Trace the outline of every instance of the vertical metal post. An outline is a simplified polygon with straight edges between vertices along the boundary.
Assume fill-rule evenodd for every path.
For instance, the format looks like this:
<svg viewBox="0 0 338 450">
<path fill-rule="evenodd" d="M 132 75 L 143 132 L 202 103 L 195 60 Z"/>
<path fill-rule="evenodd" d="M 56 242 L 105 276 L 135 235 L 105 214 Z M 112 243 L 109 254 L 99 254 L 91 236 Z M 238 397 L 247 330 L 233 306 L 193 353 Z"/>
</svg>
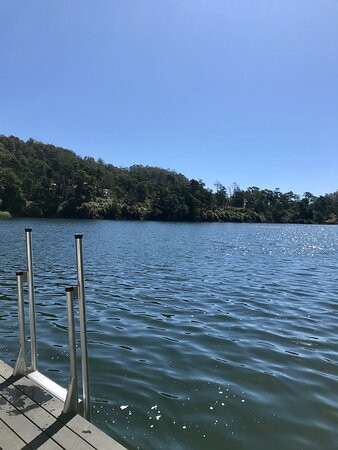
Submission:
<svg viewBox="0 0 338 450">
<path fill-rule="evenodd" d="M 26 242 L 27 266 L 27 279 L 28 283 L 29 303 L 30 332 L 31 344 L 31 368 L 33 371 L 37 370 L 37 358 L 36 335 L 36 328 L 35 305 L 34 291 L 33 270 L 32 242 L 32 232 L 31 228 L 25 228 Z"/>
<path fill-rule="evenodd" d="M 82 244 L 83 234 L 75 234 L 76 248 L 77 273 L 78 285 L 79 312 L 80 324 L 80 331 L 81 353 L 82 381 L 83 394 L 84 414 L 85 419 L 90 420 L 90 403 L 89 380 L 88 354 L 86 320 L 86 308 L 85 301 L 84 280 L 83 259 Z"/>
<path fill-rule="evenodd" d="M 24 296 L 23 289 L 24 276 L 24 272 L 17 272 L 16 275 L 17 281 L 18 303 L 18 309 L 19 331 L 19 350 L 13 373 L 14 376 L 19 375 L 25 375 L 27 372 L 26 361 L 25 357 L 26 353 L 25 332 Z"/>
<path fill-rule="evenodd" d="M 73 303 L 74 295 L 74 287 L 67 287 L 66 290 L 67 305 L 68 325 L 69 356 L 70 364 L 70 381 L 64 406 L 63 413 L 76 413 L 78 409 L 78 386 L 77 375 L 76 352 L 75 327 L 74 314 L 74 307 Z"/>
</svg>

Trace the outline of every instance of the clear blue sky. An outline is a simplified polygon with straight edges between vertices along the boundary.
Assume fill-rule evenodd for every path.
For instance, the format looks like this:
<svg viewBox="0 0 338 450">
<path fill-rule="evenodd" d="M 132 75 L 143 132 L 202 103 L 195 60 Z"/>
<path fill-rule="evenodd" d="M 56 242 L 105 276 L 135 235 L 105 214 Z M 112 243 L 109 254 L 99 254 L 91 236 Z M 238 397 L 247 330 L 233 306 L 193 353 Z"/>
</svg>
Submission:
<svg viewBox="0 0 338 450">
<path fill-rule="evenodd" d="M 243 189 L 253 184 L 263 188 L 279 187 L 284 191 L 323 193 L 337 190 L 338 183 L 338 0 L 21 0 L 2 0 L 0 4 L 0 49 L 1 59 L 0 82 L 0 133 L 17 135 L 23 139 L 33 138 L 69 148 L 82 155 L 89 155 L 120 166 L 127 166 L 138 163 L 174 169 L 192 178 L 202 178 L 210 188 L 217 179 L 227 186 L 236 181 Z"/>
</svg>

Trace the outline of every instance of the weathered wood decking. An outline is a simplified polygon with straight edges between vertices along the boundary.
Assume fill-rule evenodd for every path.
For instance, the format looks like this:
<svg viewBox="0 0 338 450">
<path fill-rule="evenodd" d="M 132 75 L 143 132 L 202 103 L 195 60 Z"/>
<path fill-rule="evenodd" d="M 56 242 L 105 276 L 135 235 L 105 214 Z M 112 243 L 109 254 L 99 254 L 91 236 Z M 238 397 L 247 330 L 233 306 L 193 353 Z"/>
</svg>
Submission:
<svg viewBox="0 0 338 450">
<path fill-rule="evenodd" d="M 62 414 L 63 405 L 62 401 L 53 396 L 27 377 L 12 377 L 12 368 L 0 360 L 0 450 L 34 449 L 53 450 L 107 450 L 125 450 L 125 448 L 79 415 L 66 415 Z"/>
</svg>

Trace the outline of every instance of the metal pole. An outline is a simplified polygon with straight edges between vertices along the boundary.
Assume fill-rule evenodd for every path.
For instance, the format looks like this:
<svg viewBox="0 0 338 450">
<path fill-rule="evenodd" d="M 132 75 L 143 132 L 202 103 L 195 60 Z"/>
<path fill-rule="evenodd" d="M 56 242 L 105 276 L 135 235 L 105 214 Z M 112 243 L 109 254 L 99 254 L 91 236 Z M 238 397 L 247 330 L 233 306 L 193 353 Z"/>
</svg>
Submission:
<svg viewBox="0 0 338 450">
<path fill-rule="evenodd" d="M 64 406 L 63 413 L 70 413 L 77 412 L 78 408 L 78 384 L 77 375 L 76 352 L 75 327 L 74 314 L 74 307 L 73 303 L 74 295 L 74 287 L 68 287 L 64 290 L 66 290 L 67 305 L 68 325 L 69 356 L 70 364 L 70 381 Z"/>
<path fill-rule="evenodd" d="M 76 248 L 77 273 L 78 285 L 79 312 L 80 324 L 80 331 L 81 353 L 82 381 L 84 411 L 84 418 L 90 421 L 90 403 L 89 380 L 88 355 L 86 320 L 86 308 L 85 301 L 84 280 L 83 259 L 82 244 L 83 234 L 75 234 Z"/>
<path fill-rule="evenodd" d="M 19 331 L 19 350 L 18 355 L 15 366 L 13 372 L 13 376 L 20 375 L 25 375 L 27 372 L 26 362 L 25 357 L 26 353 L 25 334 L 25 329 L 24 306 L 24 295 L 23 288 L 24 276 L 24 272 L 17 272 L 16 275 L 17 281 L 18 303 L 18 309 Z"/>
<path fill-rule="evenodd" d="M 25 228 L 26 242 L 27 264 L 27 279 L 28 283 L 29 303 L 30 332 L 31 344 L 31 362 L 33 371 L 37 370 L 37 358 L 36 335 L 36 327 L 35 304 L 34 292 L 33 269 L 32 242 L 32 228 Z"/>
</svg>

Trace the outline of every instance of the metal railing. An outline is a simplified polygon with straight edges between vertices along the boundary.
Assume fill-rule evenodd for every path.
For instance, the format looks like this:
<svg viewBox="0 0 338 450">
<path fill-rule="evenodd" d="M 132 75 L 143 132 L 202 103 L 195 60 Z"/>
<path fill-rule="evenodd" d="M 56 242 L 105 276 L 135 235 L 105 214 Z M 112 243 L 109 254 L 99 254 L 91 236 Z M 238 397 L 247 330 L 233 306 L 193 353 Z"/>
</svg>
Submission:
<svg viewBox="0 0 338 450">
<path fill-rule="evenodd" d="M 64 402 L 63 413 L 77 413 L 80 405 L 78 391 L 78 374 L 76 358 L 76 334 L 74 312 L 74 301 L 78 299 L 79 305 L 81 360 L 82 384 L 82 400 L 84 417 L 90 421 L 90 401 L 89 378 L 88 352 L 86 322 L 86 311 L 84 279 L 82 240 L 83 236 L 79 234 L 75 235 L 76 258 L 77 270 L 77 286 L 66 287 L 66 300 L 68 324 L 68 336 L 70 371 L 70 379 L 68 389 L 65 390 L 43 375 L 38 370 L 38 358 L 36 336 L 36 321 L 33 268 L 32 235 L 32 230 L 26 227 L 25 231 L 26 243 L 27 271 L 16 272 L 18 303 L 19 338 L 19 350 L 14 369 L 13 375 L 18 376 L 22 376 L 26 375 L 47 389 L 51 391 Z M 27 365 L 27 352 L 26 343 L 25 320 L 24 287 L 24 282 L 28 282 L 29 317 L 29 321 L 31 352 L 31 358 L 30 365 Z"/>
<path fill-rule="evenodd" d="M 34 292 L 33 269 L 32 238 L 32 232 L 31 228 L 26 228 L 25 231 L 26 249 L 27 265 L 27 270 L 24 272 L 17 272 L 16 276 L 17 280 L 18 300 L 19 322 L 19 329 L 20 343 L 19 352 L 14 371 L 14 375 L 23 375 L 37 370 L 37 357 L 36 336 L 35 303 Z M 25 324 L 24 303 L 24 282 L 28 282 L 29 310 L 30 336 L 31 350 L 31 365 L 27 367 L 26 360 L 26 348 L 25 329 L 24 322 Z"/>
<path fill-rule="evenodd" d="M 84 269 L 83 258 L 82 241 L 83 235 L 79 234 L 75 234 L 76 248 L 77 273 L 78 287 L 79 312 L 80 320 L 80 332 L 81 354 L 82 380 L 83 395 L 84 411 L 84 415 L 86 419 L 90 420 L 90 404 L 89 381 L 88 351 L 87 336 L 86 306 L 85 301 L 84 276 Z"/>
<path fill-rule="evenodd" d="M 78 299 L 79 305 L 80 334 L 82 380 L 83 406 L 84 417 L 90 421 L 90 404 L 89 381 L 88 352 L 87 338 L 86 319 L 85 291 L 84 286 L 83 254 L 82 247 L 82 240 L 83 236 L 80 234 L 75 234 L 76 250 L 77 272 L 77 279 L 78 283 L 77 287 L 66 287 L 68 323 L 68 330 L 69 350 L 71 377 L 67 396 L 64 409 L 64 413 L 74 409 L 74 405 L 78 405 L 78 386 L 76 360 L 76 349 L 74 311 L 74 300 Z"/>
</svg>

